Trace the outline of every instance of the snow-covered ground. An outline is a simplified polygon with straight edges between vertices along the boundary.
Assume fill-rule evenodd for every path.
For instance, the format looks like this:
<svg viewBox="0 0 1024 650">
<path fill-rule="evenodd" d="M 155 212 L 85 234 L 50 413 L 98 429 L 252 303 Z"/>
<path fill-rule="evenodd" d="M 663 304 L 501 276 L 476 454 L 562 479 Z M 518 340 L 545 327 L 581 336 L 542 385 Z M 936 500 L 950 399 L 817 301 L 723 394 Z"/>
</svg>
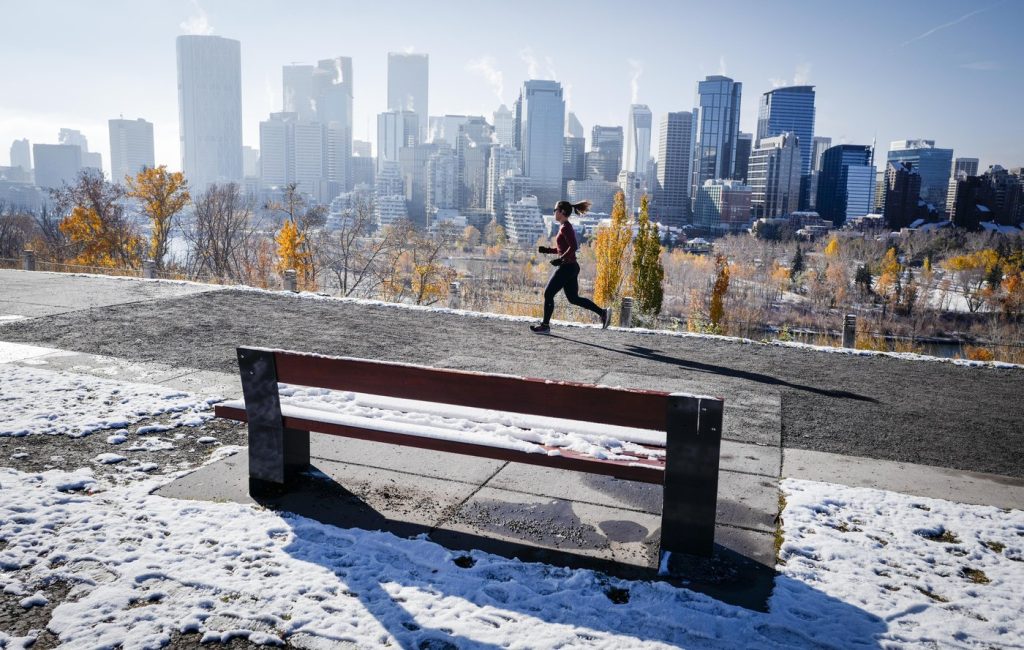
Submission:
<svg viewBox="0 0 1024 650">
<path fill-rule="evenodd" d="M 0 590 L 25 611 L 52 607 L 47 628 L 70 647 L 154 647 L 190 631 L 209 642 L 243 636 L 253 642 L 329 647 L 328 641 L 348 641 L 359 646 L 521 648 L 592 647 L 788 648 L 793 647 L 1022 647 L 1024 602 L 1017 593 L 1024 580 L 1024 513 L 816 482 L 784 480 L 783 543 L 768 613 L 753 612 L 662 582 L 624 581 L 593 572 L 520 562 L 480 552 L 454 553 L 424 538 L 405 539 L 386 533 L 331 527 L 306 518 L 248 505 L 177 500 L 152 494 L 175 474 L 144 474 L 131 481 L 112 481 L 99 471 L 110 456 L 73 468 L 26 472 L 0 467 Z M 107 436 L 111 455 L 122 455 L 123 437 L 145 435 L 132 425 L 157 413 L 193 425 L 209 416 L 209 399 L 162 388 L 0 363 L 0 430 L 9 435 L 61 435 L 69 447 L 83 443 L 82 435 Z M 376 417 L 396 404 L 287 388 L 286 393 L 305 407 L 350 409 L 349 416 Z M 469 413 L 456 409 L 422 415 L 431 426 L 446 421 L 453 431 L 465 428 Z M 523 420 L 494 418 L 494 433 L 522 443 Z M 30 631 L 17 638 L 0 629 L 0 647 L 22 647 L 35 637 Z M 55 584 L 70 589 L 58 599 Z"/>
</svg>

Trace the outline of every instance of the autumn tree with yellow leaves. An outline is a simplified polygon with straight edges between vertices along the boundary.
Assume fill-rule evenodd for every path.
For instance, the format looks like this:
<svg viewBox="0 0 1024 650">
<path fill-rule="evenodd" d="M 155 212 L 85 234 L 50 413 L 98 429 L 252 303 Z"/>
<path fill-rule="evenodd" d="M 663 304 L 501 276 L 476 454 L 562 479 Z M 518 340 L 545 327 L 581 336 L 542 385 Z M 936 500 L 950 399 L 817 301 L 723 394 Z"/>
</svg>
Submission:
<svg viewBox="0 0 1024 650">
<path fill-rule="evenodd" d="M 168 172 L 165 165 L 159 167 L 145 168 L 133 177 L 129 176 L 125 178 L 127 187 L 126 195 L 139 201 L 143 212 L 149 218 L 151 225 L 151 233 L 148 252 L 150 259 L 154 260 L 158 268 L 163 268 L 167 249 L 167 243 L 176 217 L 188 203 L 190 198 L 185 177 L 182 172 Z"/>
<path fill-rule="evenodd" d="M 655 317 L 661 312 L 664 295 L 663 287 L 664 269 L 661 260 L 661 244 L 657 225 L 649 220 L 649 207 L 648 196 L 642 197 L 638 223 L 638 231 L 633 246 L 631 282 L 635 303 L 639 313 L 647 317 Z"/>
<path fill-rule="evenodd" d="M 276 269 L 279 274 L 287 270 L 295 270 L 297 282 L 300 289 L 309 290 L 316 290 L 312 269 L 312 256 L 309 250 L 306 234 L 300 230 L 296 223 L 291 219 L 286 219 L 275 237 L 275 241 L 277 245 L 277 261 Z"/>
<path fill-rule="evenodd" d="M 133 225 L 125 216 L 123 204 L 124 188 L 106 181 L 98 170 L 84 169 L 78 176 L 73 185 L 66 185 L 51 192 L 57 211 L 66 215 L 59 223 L 59 230 L 67 240 L 72 264 L 95 267 L 136 269 L 140 267 L 145 244 Z"/>
<path fill-rule="evenodd" d="M 619 191 L 615 196 L 611 217 L 611 225 L 597 228 L 593 246 L 597 269 L 594 284 L 594 301 L 610 307 L 619 301 L 628 257 L 628 250 L 632 235 L 625 208 L 624 193 Z"/>
</svg>

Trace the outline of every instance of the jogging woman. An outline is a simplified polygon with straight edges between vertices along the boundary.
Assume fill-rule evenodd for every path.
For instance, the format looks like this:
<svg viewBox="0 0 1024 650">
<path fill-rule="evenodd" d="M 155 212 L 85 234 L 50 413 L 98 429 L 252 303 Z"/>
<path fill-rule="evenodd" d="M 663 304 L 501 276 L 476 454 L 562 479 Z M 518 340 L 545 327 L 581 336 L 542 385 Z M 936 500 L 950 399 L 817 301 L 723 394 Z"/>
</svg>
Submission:
<svg viewBox="0 0 1024 650">
<path fill-rule="evenodd" d="M 549 262 L 556 268 L 547 285 L 544 295 L 544 311 L 542 323 L 529 328 L 537 334 L 550 332 L 550 320 L 554 310 L 554 299 L 559 291 L 563 291 L 570 303 L 587 309 L 598 315 L 601 320 L 602 328 L 607 328 L 609 324 L 609 311 L 599 307 L 589 299 L 580 297 L 578 293 L 578 277 L 580 270 L 576 257 L 578 245 L 573 227 L 569 220 L 573 214 L 581 215 L 586 213 L 591 205 L 589 201 L 584 201 L 574 204 L 562 199 L 554 207 L 554 218 L 561 224 L 556 239 L 556 248 L 542 246 L 537 250 L 541 253 L 558 255 Z"/>
</svg>

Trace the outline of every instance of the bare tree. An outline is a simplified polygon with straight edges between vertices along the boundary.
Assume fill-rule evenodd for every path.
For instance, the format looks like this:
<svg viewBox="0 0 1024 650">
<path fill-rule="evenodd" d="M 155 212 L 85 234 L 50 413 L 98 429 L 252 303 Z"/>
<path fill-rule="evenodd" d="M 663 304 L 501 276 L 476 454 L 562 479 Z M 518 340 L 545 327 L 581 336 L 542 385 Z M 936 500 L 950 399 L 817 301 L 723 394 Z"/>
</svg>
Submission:
<svg viewBox="0 0 1024 650">
<path fill-rule="evenodd" d="M 367 197 L 359 197 L 341 219 L 340 227 L 334 235 L 327 238 L 326 245 L 321 249 L 323 264 L 335 276 L 340 294 L 349 297 L 374 279 L 379 261 L 388 256 L 388 251 L 396 245 L 397 239 L 394 229 L 384 229 L 376 236 L 370 236 L 375 226 L 374 207 L 371 199 Z"/>
<path fill-rule="evenodd" d="M 241 280 L 247 275 L 248 261 L 251 254 L 255 230 L 252 201 L 243 197 L 237 184 L 231 183 L 224 185 L 212 185 L 193 201 L 194 211 L 192 224 L 183 228 L 183 236 L 190 245 L 185 265 L 189 276 L 193 278 L 209 275 L 217 278 Z"/>
<path fill-rule="evenodd" d="M 31 213 L 19 209 L 0 201 L 0 258 L 18 258 L 33 239 L 38 236 L 38 230 Z"/>
</svg>

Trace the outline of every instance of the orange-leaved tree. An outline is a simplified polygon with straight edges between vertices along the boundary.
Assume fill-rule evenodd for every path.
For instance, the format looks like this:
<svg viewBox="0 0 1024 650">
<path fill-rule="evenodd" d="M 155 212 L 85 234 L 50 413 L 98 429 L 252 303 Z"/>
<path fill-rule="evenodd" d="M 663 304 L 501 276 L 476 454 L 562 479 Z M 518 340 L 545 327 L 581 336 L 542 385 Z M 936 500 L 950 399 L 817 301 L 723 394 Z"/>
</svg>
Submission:
<svg viewBox="0 0 1024 650">
<path fill-rule="evenodd" d="M 597 269 L 594 285 L 594 300 L 598 303 L 610 308 L 619 300 L 624 277 L 629 245 L 632 238 L 632 234 L 625 207 L 624 193 L 620 191 L 615 195 L 610 226 L 599 227 L 595 236 L 594 249 Z"/>
<path fill-rule="evenodd" d="M 135 176 L 126 176 L 127 196 L 138 199 L 142 210 L 150 220 L 151 232 L 148 255 L 155 261 L 158 268 L 163 268 L 169 236 L 176 217 L 188 203 L 190 198 L 185 177 L 182 172 L 168 172 L 165 165 L 157 167 L 145 168 Z"/>
<path fill-rule="evenodd" d="M 122 202 L 124 191 L 120 186 L 107 182 L 100 171 L 86 169 L 80 172 L 73 185 L 66 185 L 52 192 L 57 211 L 67 215 L 60 221 L 59 230 L 66 237 L 73 256 L 72 263 L 85 266 L 134 269 L 140 266 L 144 243 L 131 222 L 125 218 Z"/>
<path fill-rule="evenodd" d="M 299 288 L 310 290 L 315 290 L 316 286 L 312 286 L 312 256 L 309 250 L 306 236 L 291 218 L 285 220 L 275 238 L 278 261 L 276 269 L 280 274 L 289 269 L 295 270 Z"/>
</svg>

